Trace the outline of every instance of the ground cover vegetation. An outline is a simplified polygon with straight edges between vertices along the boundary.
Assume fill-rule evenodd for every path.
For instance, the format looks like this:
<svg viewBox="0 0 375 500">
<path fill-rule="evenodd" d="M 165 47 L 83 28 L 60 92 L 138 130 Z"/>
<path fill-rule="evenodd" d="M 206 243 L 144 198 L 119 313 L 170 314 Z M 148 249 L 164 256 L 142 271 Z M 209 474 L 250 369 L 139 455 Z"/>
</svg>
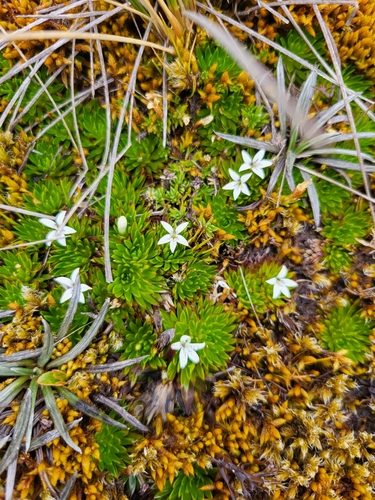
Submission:
<svg viewBox="0 0 375 500">
<path fill-rule="evenodd" d="M 3 0 L 0 7 L 0 498 L 7 500 L 179 500 L 347 500 L 371 500 L 375 495 L 375 282 L 375 198 L 375 116 L 373 106 L 375 82 L 375 1 L 289 2 L 164 0 L 130 0 L 129 4 L 112 0 Z"/>
</svg>

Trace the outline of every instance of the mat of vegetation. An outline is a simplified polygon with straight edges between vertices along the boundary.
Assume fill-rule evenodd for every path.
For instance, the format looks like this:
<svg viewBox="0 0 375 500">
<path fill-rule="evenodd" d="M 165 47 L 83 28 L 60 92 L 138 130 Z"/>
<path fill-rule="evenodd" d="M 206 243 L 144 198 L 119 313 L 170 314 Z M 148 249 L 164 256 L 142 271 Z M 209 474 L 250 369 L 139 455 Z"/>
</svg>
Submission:
<svg viewBox="0 0 375 500">
<path fill-rule="evenodd" d="M 205 500 L 334 500 L 375 498 L 375 201 L 372 192 L 375 187 L 375 0 L 310 1 L 203 0 L 132 0 L 128 3 L 111 0 L 5 0 L 0 6 L 0 498 L 6 500 Z"/>
</svg>

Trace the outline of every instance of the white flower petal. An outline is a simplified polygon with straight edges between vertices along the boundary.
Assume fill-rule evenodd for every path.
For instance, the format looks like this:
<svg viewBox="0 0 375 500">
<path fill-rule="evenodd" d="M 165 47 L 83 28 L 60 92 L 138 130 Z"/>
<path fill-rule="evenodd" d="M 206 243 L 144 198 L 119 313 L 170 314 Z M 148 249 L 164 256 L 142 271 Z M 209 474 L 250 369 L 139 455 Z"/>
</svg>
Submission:
<svg viewBox="0 0 375 500">
<path fill-rule="evenodd" d="M 252 163 L 253 160 L 252 159 L 248 152 L 247 152 L 244 150 L 241 151 L 241 152 L 244 163 L 248 165 L 250 167 Z"/>
<path fill-rule="evenodd" d="M 282 284 L 287 287 L 290 288 L 294 288 L 298 286 L 298 283 L 290 279 L 285 278 L 283 279 L 282 280 Z"/>
<path fill-rule="evenodd" d="M 266 280 L 266 284 L 267 283 L 271 285 L 275 285 L 277 280 L 277 278 L 271 278 L 273 279 Z"/>
<path fill-rule="evenodd" d="M 182 342 L 174 342 L 176 343 L 172 343 L 170 347 L 171 347 L 172 350 L 180 350 L 182 346 L 181 343 Z"/>
<path fill-rule="evenodd" d="M 276 283 L 274 284 L 273 293 L 273 299 L 277 299 L 280 295 L 282 291 L 281 288 L 278 283 Z"/>
<path fill-rule="evenodd" d="M 189 222 L 184 222 L 177 226 L 175 233 L 176 231 L 176 234 L 178 234 L 184 230 L 189 224 Z"/>
<path fill-rule="evenodd" d="M 68 226 L 65 226 L 63 229 L 63 234 L 65 235 L 69 234 L 73 234 L 77 232 L 76 230 Z"/>
<path fill-rule="evenodd" d="M 189 246 L 189 244 L 187 240 L 182 236 L 181 235 L 177 235 L 176 240 L 176 242 L 186 246 Z"/>
<path fill-rule="evenodd" d="M 168 235 L 164 235 L 158 242 L 158 245 L 163 244 L 169 243 L 171 240 L 171 236 L 170 234 L 166 234 Z"/>
<path fill-rule="evenodd" d="M 80 293 L 79 302 L 83 304 L 85 303 L 85 299 L 83 294 L 82 291 Z"/>
<path fill-rule="evenodd" d="M 229 170 L 228 170 L 231 177 L 234 181 L 236 181 L 240 180 L 240 175 L 232 169 L 230 167 Z"/>
<path fill-rule="evenodd" d="M 58 277 L 53 280 L 55 281 L 59 284 L 65 288 L 72 288 L 73 284 L 71 280 L 71 279 L 64 277 Z"/>
<path fill-rule="evenodd" d="M 170 234 L 174 233 L 173 232 L 173 229 L 171 225 L 164 221 L 161 221 L 161 223 L 165 230 Z"/>
<path fill-rule="evenodd" d="M 257 152 L 254 157 L 253 162 L 255 165 L 258 161 L 259 163 L 263 158 L 265 154 L 265 150 L 263 149 Z"/>
<path fill-rule="evenodd" d="M 261 160 L 263 161 L 259 162 L 257 166 L 261 168 L 266 168 L 272 165 L 273 163 L 273 161 L 269 160 Z"/>
<path fill-rule="evenodd" d="M 241 189 L 242 193 L 244 193 L 244 194 L 249 196 L 251 194 L 249 189 L 247 185 L 248 184 L 243 183 L 245 184 L 242 184 L 242 188 Z"/>
<path fill-rule="evenodd" d="M 186 367 L 188 360 L 188 356 L 187 351 L 185 348 L 181 348 L 179 355 L 180 368 L 182 369 Z"/>
<path fill-rule="evenodd" d="M 191 345 L 190 345 L 188 350 L 187 351 L 188 358 L 194 363 L 196 364 L 199 363 L 199 356 L 192 348 L 191 350 Z"/>
<path fill-rule="evenodd" d="M 79 275 L 79 268 L 75 268 L 71 274 L 70 278 L 72 283 L 74 284 L 78 275 Z"/>
<path fill-rule="evenodd" d="M 239 169 L 239 173 L 240 172 L 251 169 L 251 166 L 246 163 L 245 163 L 241 165 Z"/>
<path fill-rule="evenodd" d="M 53 230 L 51 231 L 46 235 L 46 239 L 54 238 L 56 234 L 56 232 L 57 231 Z M 53 241 L 47 241 L 46 244 L 46 246 L 51 246 L 52 242 Z"/>
<path fill-rule="evenodd" d="M 289 289 L 286 286 L 282 285 L 281 284 L 280 289 L 281 293 L 287 297 L 290 298 L 291 294 Z"/>
<path fill-rule="evenodd" d="M 222 189 L 227 190 L 234 190 L 236 188 L 237 184 L 236 180 L 231 182 L 227 183 L 229 184 L 224 185 Z"/>
<path fill-rule="evenodd" d="M 55 221 L 54 221 L 51 219 L 43 218 L 41 218 L 37 220 L 45 226 L 52 229 L 56 229 L 57 226 L 56 225 Z"/>
<path fill-rule="evenodd" d="M 85 292 L 92 289 L 93 288 L 85 284 L 81 284 L 80 289 L 81 287 L 81 292 Z"/>
<path fill-rule="evenodd" d="M 286 266 L 284 265 L 283 265 L 278 275 L 276 276 L 281 279 L 282 279 L 286 277 L 287 276 L 288 270 Z"/>
<path fill-rule="evenodd" d="M 56 216 L 55 222 L 56 220 L 56 226 L 60 226 L 62 223 L 65 217 L 66 213 L 66 211 L 60 211 Z"/>
<path fill-rule="evenodd" d="M 190 343 L 191 341 L 191 337 L 188 335 L 184 335 L 182 336 L 181 336 L 180 340 L 181 342 L 185 342 Z"/>
<path fill-rule="evenodd" d="M 237 184 L 239 183 L 237 183 L 235 188 L 234 189 L 233 194 L 234 200 L 236 200 L 240 194 L 242 190 L 241 188 L 242 187 Z"/>
<path fill-rule="evenodd" d="M 72 295 L 72 288 L 69 288 L 63 293 L 60 299 L 60 303 L 62 303 L 66 301 L 71 299 Z"/>
<path fill-rule="evenodd" d="M 252 174 L 253 173 L 249 173 L 247 174 L 243 174 L 245 175 L 241 176 L 241 182 L 246 182 L 251 178 Z"/>
<path fill-rule="evenodd" d="M 191 348 L 195 351 L 205 348 L 206 344 L 204 343 L 190 343 L 189 346 Z"/>
<path fill-rule="evenodd" d="M 258 166 L 253 168 L 253 172 L 261 178 L 264 179 L 265 177 L 265 173 L 262 168 L 263 167 Z"/>
<path fill-rule="evenodd" d="M 65 247 L 66 245 L 66 241 L 65 237 L 62 237 L 56 240 L 60 245 Z"/>
<path fill-rule="evenodd" d="M 177 240 L 175 239 L 171 239 L 170 242 L 170 249 L 173 254 L 174 252 L 174 251 L 176 248 L 177 244 Z"/>
</svg>

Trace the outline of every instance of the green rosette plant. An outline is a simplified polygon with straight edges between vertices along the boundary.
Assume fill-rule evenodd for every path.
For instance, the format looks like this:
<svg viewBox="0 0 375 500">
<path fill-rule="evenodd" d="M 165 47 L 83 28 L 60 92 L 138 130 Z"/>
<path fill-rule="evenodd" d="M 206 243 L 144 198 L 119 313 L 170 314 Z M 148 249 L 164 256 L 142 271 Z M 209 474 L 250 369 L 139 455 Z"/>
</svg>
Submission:
<svg viewBox="0 0 375 500">
<path fill-rule="evenodd" d="M 368 322 L 365 318 L 361 317 L 361 311 L 357 303 L 351 304 L 349 303 L 345 306 L 337 306 L 332 308 L 328 313 L 326 318 L 323 322 L 323 329 L 319 336 L 320 342 L 325 349 L 335 352 L 342 350 L 347 350 L 346 356 L 355 362 L 359 363 L 365 361 L 366 355 L 369 351 L 370 341 L 370 337 L 375 327 L 375 322 L 372 321 Z"/>
<path fill-rule="evenodd" d="M 246 287 L 245 287 L 240 270 L 230 270 L 224 276 L 226 281 L 236 294 L 241 308 L 246 308 L 251 314 L 252 310 L 252 303 L 258 315 L 262 315 L 269 310 L 273 310 L 277 307 L 283 306 L 287 297 L 282 295 L 277 298 L 273 299 L 273 286 L 266 282 L 275 278 L 280 273 L 280 265 L 274 261 L 267 261 L 257 268 L 247 268 L 243 270 Z M 287 278 L 291 278 L 291 273 L 288 273 Z M 250 300 L 247 292 L 249 292 Z"/>
<path fill-rule="evenodd" d="M 111 253 L 113 265 L 113 273 L 114 281 L 108 287 L 109 292 L 119 299 L 124 299 L 129 306 L 137 305 L 144 309 L 157 304 L 159 295 L 164 289 L 164 280 L 160 273 L 161 261 L 156 259 L 160 251 L 157 245 L 157 237 L 155 231 L 150 229 L 142 232 L 147 226 L 146 221 L 148 214 L 144 214 L 140 219 L 129 220 L 129 225 L 127 229 L 127 233 L 120 241 L 118 238 L 113 240 Z"/>
<path fill-rule="evenodd" d="M 12 492 L 14 485 L 17 469 L 16 465 L 20 451 L 28 452 L 34 450 L 60 436 L 70 447 L 78 453 L 83 453 L 79 447 L 70 436 L 68 431 L 72 426 L 66 424 L 55 400 L 56 394 L 65 399 L 75 410 L 112 426 L 127 430 L 127 426 L 114 420 L 91 404 L 78 398 L 67 386 L 69 376 L 59 368 L 75 359 L 88 348 L 102 325 L 109 307 L 109 300 L 106 301 L 89 328 L 76 345 L 57 358 L 53 358 L 54 346 L 65 338 L 71 327 L 77 308 L 81 290 L 80 281 L 78 275 L 73 286 L 72 296 L 65 316 L 56 335 L 52 334 L 49 324 L 42 318 L 44 329 L 44 341 L 42 347 L 31 350 L 19 351 L 8 355 L 0 353 L 0 377 L 10 380 L 0 392 L 0 415 L 9 406 L 16 404 L 20 405 L 13 431 L 12 440 L 7 435 L 2 441 L 2 446 L 7 446 L 0 462 L 0 475 L 7 471 L 7 492 Z M 56 430 L 37 437 L 33 437 L 34 426 L 36 422 L 35 413 L 40 404 L 40 397 L 47 408 L 55 426 Z M 116 362 L 106 365 L 93 365 L 85 367 L 86 371 L 96 373 L 117 371 L 144 359 L 139 357 L 137 361 L 131 360 Z M 143 432 L 149 430 L 119 406 L 99 394 L 100 402 L 109 407 L 123 418 Z"/>
<path fill-rule="evenodd" d="M 181 370 L 179 362 L 179 355 L 177 351 L 168 367 L 167 372 L 170 379 L 174 379 L 179 372 L 181 383 L 185 388 L 198 380 L 204 380 L 209 373 L 213 373 L 224 368 L 229 358 L 229 354 L 232 350 L 235 342 L 232 333 L 236 327 L 235 322 L 235 316 L 227 312 L 221 304 L 213 304 L 209 299 L 201 297 L 197 302 L 184 305 L 179 302 L 175 313 L 168 313 L 161 311 L 164 329 L 175 329 L 174 343 L 179 342 L 183 336 L 189 336 L 192 343 L 205 343 L 205 348 L 198 350 L 199 362 L 196 364 L 189 362 L 186 367 Z"/>
</svg>

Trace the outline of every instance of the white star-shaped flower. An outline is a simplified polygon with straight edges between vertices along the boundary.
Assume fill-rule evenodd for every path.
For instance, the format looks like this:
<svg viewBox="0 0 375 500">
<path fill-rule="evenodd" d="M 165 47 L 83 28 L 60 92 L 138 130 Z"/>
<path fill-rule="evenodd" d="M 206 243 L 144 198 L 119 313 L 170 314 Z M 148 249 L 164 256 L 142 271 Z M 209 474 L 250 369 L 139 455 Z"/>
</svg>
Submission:
<svg viewBox="0 0 375 500">
<path fill-rule="evenodd" d="M 60 303 L 64 302 L 71 299 L 73 292 L 73 287 L 79 273 L 79 268 L 76 268 L 71 274 L 70 278 L 62 277 L 55 278 L 54 281 L 61 285 L 66 290 L 63 294 L 60 299 Z M 85 299 L 83 293 L 91 289 L 92 288 L 85 284 L 80 284 L 80 292 L 79 303 L 85 303 Z"/>
<path fill-rule="evenodd" d="M 59 229 L 66 215 L 66 211 L 60 211 L 56 216 L 54 221 L 50 219 L 44 218 L 40 218 L 39 222 L 52 230 L 46 235 L 46 239 L 54 238 L 56 235 L 61 236 L 57 240 L 58 243 L 63 246 L 66 246 L 66 242 L 65 235 L 76 233 L 76 230 L 65 225 L 60 231 Z M 45 245 L 50 246 L 52 241 L 48 241 Z"/>
<path fill-rule="evenodd" d="M 247 152 L 243 150 L 242 153 L 242 157 L 244 162 L 239 169 L 240 172 L 251 169 L 250 170 L 263 179 L 265 178 L 265 174 L 263 169 L 271 166 L 273 162 L 269 160 L 263 160 L 264 155 L 266 150 L 261 150 L 256 153 L 253 159 L 251 157 Z"/>
<path fill-rule="evenodd" d="M 286 278 L 288 271 L 287 266 L 283 265 L 281 270 L 278 275 L 274 278 L 268 280 L 265 282 L 273 286 L 273 298 L 276 299 L 282 294 L 289 298 L 290 298 L 291 294 L 289 288 L 294 288 L 298 286 L 298 283 L 290 279 Z"/>
<path fill-rule="evenodd" d="M 241 193 L 241 192 L 247 195 L 250 195 L 250 191 L 246 183 L 247 180 L 251 177 L 252 173 L 246 174 L 241 176 L 233 170 L 229 168 L 229 173 L 233 181 L 223 186 L 223 190 L 233 190 L 234 201 L 236 200 Z"/>
<path fill-rule="evenodd" d="M 175 343 L 171 344 L 171 349 L 175 350 L 179 350 L 179 360 L 181 369 L 185 368 L 187 364 L 189 359 L 196 364 L 199 362 L 199 357 L 196 351 L 204 348 L 206 343 L 191 343 L 191 337 L 187 335 L 182 335 L 180 341 Z"/>
<path fill-rule="evenodd" d="M 162 237 L 158 242 L 158 244 L 163 244 L 170 243 L 170 249 L 173 254 L 174 251 L 178 243 L 183 244 L 181 245 L 189 246 L 188 241 L 184 237 L 179 234 L 188 226 L 188 222 L 181 223 L 175 230 L 170 224 L 166 223 L 168 222 L 161 221 L 161 223 L 168 234 Z"/>
</svg>

